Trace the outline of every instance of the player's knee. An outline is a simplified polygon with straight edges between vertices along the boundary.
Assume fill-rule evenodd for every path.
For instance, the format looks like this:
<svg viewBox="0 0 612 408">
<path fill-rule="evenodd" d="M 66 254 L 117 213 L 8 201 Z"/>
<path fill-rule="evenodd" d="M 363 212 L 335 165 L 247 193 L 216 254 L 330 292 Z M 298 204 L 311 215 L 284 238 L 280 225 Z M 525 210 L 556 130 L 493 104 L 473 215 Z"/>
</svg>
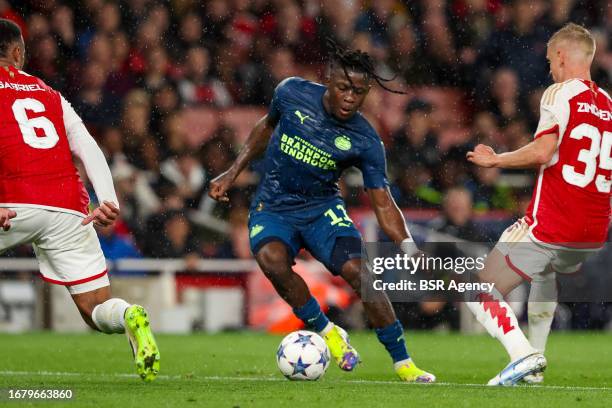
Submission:
<svg viewBox="0 0 612 408">
<path fill-rule="evenodd" d="M 291 260 L 288 251 L 283 243 L 271 242 L 260 249 L 257 253 L 256 258 L 265 275 L 272 281 L 283 278 L 292 273 L 291 268 Z"/>
<path fill-rule="evenodd" d="M 341 270 L 341 275 L 347 282 L 352 287 L 357 290 L 360 286 L 362 278 L 361 259 L 352 259 L 345 262 Z"/>
</svg>

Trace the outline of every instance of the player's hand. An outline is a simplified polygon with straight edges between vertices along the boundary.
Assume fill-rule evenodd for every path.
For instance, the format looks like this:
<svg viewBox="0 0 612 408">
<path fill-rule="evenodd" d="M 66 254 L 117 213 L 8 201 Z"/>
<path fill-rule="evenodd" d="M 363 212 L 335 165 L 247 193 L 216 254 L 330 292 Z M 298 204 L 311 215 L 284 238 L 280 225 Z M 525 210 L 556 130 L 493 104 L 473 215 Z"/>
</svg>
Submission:
<svg viewBox="0 0 612 408">
<path fill-rule="evenodd" d="M 467 160 L 479 166 L 484 167 L 495 167 L 498 162 L 498 156 L 491 147 L 483 144 L 478 144 L 472 152 L 467 152 Z"/>
<path fill-rule="evenodd" d="M 119 210 L 114 203 L 108 201 L 104 201 L 102 205 L 97 208 L 88 216 L 83 220 L 82 225 L 87 225 L 93 221 L 95 226 L 109 226 L 113 224 L 117 219 L 119 214 Z"/>
<path fill-rule="evenodd" d="M 227 202 L 229 201 L 229 197 L 227 196 L 227 192 L 233 184 L 235 177 L 230 171 L 227 171 L 214 178 L 210 183 L 208 195 L 216 201 Z"/>
<path fill-rule="evenodd" d="M 8 231 L 11 227 L 11 221 L 9 221 L 17 215 L 15 211 L 8 208 L 0 208 L 0 224 L 2 227 L 4 231 Z"/>
</svg>

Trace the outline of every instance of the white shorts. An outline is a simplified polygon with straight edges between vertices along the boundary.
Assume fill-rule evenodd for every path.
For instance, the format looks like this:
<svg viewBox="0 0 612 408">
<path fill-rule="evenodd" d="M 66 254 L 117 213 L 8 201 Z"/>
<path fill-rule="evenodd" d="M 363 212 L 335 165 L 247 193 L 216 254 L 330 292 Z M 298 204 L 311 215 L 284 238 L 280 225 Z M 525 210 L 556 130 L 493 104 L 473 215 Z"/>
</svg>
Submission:
<svg viewBox="0 0 612 408">
<path fill-rule="evenodd" d="M 42 278 L 46 281 L 55 284 L 66 286 L 71 294 L 75 294 L 87 292 L 109 285 L 106 263 L 96 232 L 92 224 L 85 226 L 81 225 L 83 218 L 73 214 L 36 208 L 20 207 L 11 207 L 18 215 L 11 220 L 11 227 L 9 231 L 0 230 L 0 253 L 14 246 L 31 243 L 38 261 Z"/>
<path fill-rule="evenodd" d="M 564 274 L 570 274 L 578 272 L 586 258 L 598 250 L 574 249 L 538 243 L 530 236 L 529 226 L 523 217 L 504 231 L 495 247 L 505 256 L 506 262 L 511 269 L 525 279 L 531 282 L 536 275 L 552 272 Z M 550 264 L 552 271 L 545 271 Z"/>
</svg>

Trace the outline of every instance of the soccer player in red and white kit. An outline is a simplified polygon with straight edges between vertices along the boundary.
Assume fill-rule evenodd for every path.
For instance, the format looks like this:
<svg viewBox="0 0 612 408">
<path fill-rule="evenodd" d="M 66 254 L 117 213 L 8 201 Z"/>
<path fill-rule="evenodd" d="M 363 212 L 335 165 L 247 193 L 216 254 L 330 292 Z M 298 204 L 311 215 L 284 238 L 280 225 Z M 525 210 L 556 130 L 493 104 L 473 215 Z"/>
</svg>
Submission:
<svg viewBox="0 0 612 408">
<path fill-rule="evenodd" d="M 110 171 L 103 154 L 71 106 L 60 93 L 49 87 L 42 81 L 21 71 L 25 60 L 25 47 L 19 26 L 8 20 L 0 19 L 0 227 L 0 252 L 16 245 L 28 243 L 33 245 L 43 279 L 54 284 L 66 286 L 85 322 L 93 328 L 105 333 L 126 333 L 132 347 L 138 374 L 145 381 L 153 380 L 159 371 L 159 352 L 151 330 L 147 314 L 142 306 L 129 304 L 122 299 L 112 298 L 103 254 L 93 224 L 100 226 L 112 225 L 120 213 Z M 89 214 L 89 200 L 74 164 L 72 154 L 81 159 L 101 205 Z"/>
<path fill-rule="evenodd" d="M 469 161 L 483 167 L 517 168 L 540 167 L 531 203 L 526 215 L 503 233 L 497 245 L 488 258 L 479 279 L 496 284 L 493 293 L 480 293 L 468 306 L 489 333 L 503 344 L 509 354 L 511 363 L 488 383 L 492 385 L 513 385 L 522 380 L 529 382 L 541 382 L 547 364 L 543 354 L 556 306 L 557 292 L 555 277 L 556 273 L 572 273 L 578 271 L 583 261 L 592 253 L 603 247 L 607 238 L 611 212 L 612 136 L 612 105 L 610 96 L 591 81 L 590 70 L 595 50 L 595 41 L 589 31 L 578 25 L 570 23 L 555 33 L 549 41 L 547 52 L 551 73 L 555 83 L 544 92 L 541 100 L 540 120 L 533 142 L 513 152 L 497 154 L 489 146 L 479 145 L 467 155 Z M 523 334 L 515 316 L 503 297 L 524 280 L 531 282 L 528 310 L 530 342 Z"/>
</svg>

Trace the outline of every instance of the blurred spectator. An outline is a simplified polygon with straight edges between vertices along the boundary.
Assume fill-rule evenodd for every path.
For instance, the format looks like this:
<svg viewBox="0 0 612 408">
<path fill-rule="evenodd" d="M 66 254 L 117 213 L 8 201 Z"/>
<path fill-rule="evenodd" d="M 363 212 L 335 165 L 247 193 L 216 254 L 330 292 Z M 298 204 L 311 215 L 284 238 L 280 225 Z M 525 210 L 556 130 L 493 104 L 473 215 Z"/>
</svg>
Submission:
<svg viewBox="0 0 612 408">
<path fill-rule="evenodd" d="M 499 124 L 494 114 L 486 111 L 482 111 L 475 114 L 472 126 L 472 134 L 470 143 L 474 146 L 478 144 L 484 144 L 492 146 L 497 151 L 503 140 L 503 135 L 499 126 Z M 539 107 L 539 100 L 538 102 L 538 109 Z"/>
<path fill-rule="evenodd" d="M 219 43 L 223 40 L 225 27 L 231 16 L 231 7 L 230 3 L 224 0 L 211 0 L 205 3 L 205 7 L 204 22 L 203 26 L 207 28 L 204 32 L 204 36 L 208 43 L 212 44 Z"/>
<path fill-rule="evenodd" d="M 72 9 L 65 5 L 61 5 L 56 8 L 51 16 L 51 27 L 53 32 L 53 36 L 62 57 L 71 59 L 77 57 L 76 42 L 76 34 L 73 23 L 74 17 L 74 13 Z"/>
<path fill-rule="evenodd" d="M 475 211 L 483 212 L 494 209 L 498 209 L 512 211 L 515 207 L 515 198 L 510 187 L 504 184 L 500 180 L 500 176 L 501 172 L 499 168 L 487 168 L 476 166 L 474 170 L 474 179 L 470 179 L 466 184 L 466 188 L 470 191 L 473 197 L 473 207 Z"/>
<path fill-rule="evenodd" d="M 431 171 L 440 163 L 440 151 L 437 143 L 438 135 L 434 132 L 431 118 L 432 106 L 428 102 L 418 99 L 413 99 L 406 105 L 404 119 L 405 125 L 394 134 L 393 139 L 392 147 L 389 152 L 389 161 L 390 167 L 400 169 L 409 164 L 422 164 L 427 170 Z"/>
<path fill-rule="evenodd" d="M 294 0 L 285 0 L 276 15 L 267 15 L 262 23 L 262 30 L 272 38 L 273 43 L 277 46 L 287 47 L 292 49 L 301 50 L 296 56 L 301 63 L 307 64 L 312 63 L 319 54 L 316 40 L 316 28 L 315 21 L 308 16 L 304 15 L 298 3 Z"/>
<path fill-rule="evenodd" d="M 528 126 L 526 121 L 518 118 L 514 118 L 509 121 L 503 130 L 504 138 L 504 144 L 505 150 L 510 151 L 517 150 L 530 142 L 533 137 L 533 133 L 529 131 Z"/>
<path fill-rule="evenodd" d="M 451 148 L 447 153 L 442 156 L 440 161 L 436 167 L 434 174 L 434 186 L 438 191 L 443 192 L 455 187 L 464 185 L 469 179 L 469 167 L 465 159 L 466 152 L 465 150 L 465 146 Z"/>
<path fill-rule="evenodd" d="M 83 68 L 83 77 L 81 83 L 81 89 L 78 95 L 73 100 L 73 104 L 76 111 L 81 117 L 86 124 L 95 127 L 101 127 L 116 124 L 117 101 L 104 91 L 104 86 L 106 82 L 106 72 L 103 66 L 95 62 L 90 62 Z"/>
<path fill-rule="evenodd" d="M 184 150 L 162 162 L 160 168 L 160 172 L 159 189 L 169 188 L 174 191 L 186 202 L 188 207 L 194 207 L 196 202 L 199 201 L 206 179 L 206 175 L 202 166 L 196 159 L 193 153 L 189 152 L 188 150 Z"/>
<path fill-rule="evenodd" d="M 266 70 L 267 71 L 263 76 L 263 88 L 259 96 L 260 97 L 259 102 L 262 104 L 268 104 L 271 100 L 276 86 L 283 80 L 289 77 L 298 75 L 298 71 L 295 62 L 293 53 L 290 48 L 284 47 L 273 49 L 267 59 Z"/>
<path fill-rule="evenodd" d="M 157 144 L 151 135 L 149 129 L 150 103 L 148 95 L 143 90 L 133 90 L 125 97 L 122 118 L 122 131 L 124 135 L 124 152 L 127 159 L 130 163 L 141 169 L 149 171 L 154 174 L 159 174 L 159 153 Z"/>
<path fill-rule="evenodd" d="M 392 192 L 398 206 L 409 208 L 432 208 L 437 207 L 441 204 L 442 198 L 441 193 L 432 186 L 432 174 L 423 164 L 418 163 L 409 163 L 405 165 L 400 169 L 396 169 L 395 183 L 392 188 Z"/>
<path fill-rule="evenodd" d="M 148 50 L 146 58 L 146 67 L 142 79 L 142 87 L 149 93 L 154 93 L 168 83 L 169 60 L 165 49 L 161 47 L 159 47 Z"/>
<path fill-rule="evenodd" d="M 151 187 L 145 174 L 123 160 L 118 160 L 113 165 L 111 169 L 122 216 L 129 228 L 134 231 L 139 232 L 143 229 L 144 221 L 150 216 L 160 210 L 161 204 L 159 199 Z"/>
<path fill-rule="evenodd" d="M 55 38 L 50 35 L 45 35 L 36 39 L 30 46 L 30 58 L 29 65 L 31 68 L 30 74 L 43 78 L 48 85 L 61 92 L 64 92 L 66 88 L 66 81 L 65 68 L 60 64 L 62 60 L 58 52 L 58 46 Z"/>
<path fill-rule="evenodd" d="M 153 109 L 151 113 L 151 131 L 155 134 L 157 139 L 162 139 L 163 128 L 170 117 L 172 115 L 179 112 L 180 104 L 180 99 L 175 86 L 170 81 L 166 81 L 153 93 L 152 97 Z"/>
<path fill-rule="evenodd" d="M 232 212 L 229 219 L 230 229 L 229 238 L 221 247 L 215 257 L 222 258 L 251 259 L 252 255 L 249 242 L 248 221 L 248 212 L 247 208 L 241 208 Z"/>
<path fill-rule="evenodd" d="M 112 261 L 124 258 L 141 258 L 142 256 L 132 240 L 129 237 L 118 235 L 113 225 L 108 227 L 97 227 L 96 229 L 102 250 L 106 259 Z"/>
<path fill-rule="evenodd" d="M 441 216 L 430 223 L 430 227 L 439 232 L 451 235 L 460 239 L 472 242 L 484 242 L 485 238 L 481 232 L 473 222 L 473 202 L 471 194 L 467 189 L 460 187 L 456 187 L 448 190 L 444 196 L 442 208 L 443 212 Z"/>
<path fill-rule="evenodd" d="M 236 156 L 232 144 L 234 134 L 232 130 L 226 127 L 221 127 L 215 135 L 202 146 L 200 150 L 200 160 L 204 165 L 206 171 L 211 179 L 217 176 L 226 170 L 229 164 L 233 162 Z"/>
<path fill-rule="evenodd" d="M 513 118 L 525 115 L 527 110 L 522 104 L 520 96 L 519 80 L 515 71 L 511 69 L 501 68 L 493 74 L 492 84 L 490 92 L 491 96 L 490 103 L 488 104 L 489 110 L 495 114 L 499 123 L 506 123 Z"/>
<path fill-rule="evenodd" d="M 147 235 L 145 254 L 148 256 L 158 258 L 182 258 L 191 255 L 198 255 L 199 250 L 197 240 L 194 235 L 193 228 L 190 222 L 182 211 L 175 210 L 166 212 L 156 219 L 149 223 L 147 230 Z M 157 222 L 161 221 L 161 229 Z"/>
<path fill-rule="evenodd" d="M 210 104 L 222 107 L 229 105 L 231 102 L 231 97 L 222 82 L 218 80 L 210 75 L 210 56 L 206 47 L 191 47 L 187 52 L 184 66 L 185 76 L 178 84 L 178 90 L 181 97 L 184 102 L 189 105 L 198 104 Z"/>
<path fill-rule="evenodd" d="M 545 57 L 547 41 L 552 33 L 551 27 L 540 20 L 545 10 L 542 0 L 533 1 L 527 0 L 515 0 L 510 7 L 511 20 L 507 24 L 505 28 L 493 32 L 484 45 L 479 57 L 479 66 L 483 72 L 501 67 L 507 67 L 513 69 L 517 74 L 521 82 L 520 88 L 524 91 L 530 91 L 535 88 L 543 86 L 549 83 L 549 71 L 547 62 Z M 485 75 L 483 79 L 489 78 Z"/>
<path fill-rule="evenodd" d="M 390 40 L 389 29 L 394 26 L 394 20 L 400 19 L 401 17 L 394 8 L 396 5 L 396 0 L 380 0 L 371 3 L 370 8 L 360 14 L 356 22 L 355 29 L 356 32 L 365 32 L 372 36 L 372 39 L 376 47 L 385 48 L 389 46 Z"/>
<path fill-rule="evenodd" d="M 180 19 L 177 41 L 172 45 L 171 49 L 173 57 L 178 60 L 182 59 L 186 54 L 189 49 L 200 46 L 204 30 L 201 17 L 197 14 L 193 12 L 189 12 Z"/>
<path fill-rule="evenodd" d="M 428 58 L 424 54 L 421 47 L 418 42 L 414 28 L 411 24 L 407 24 L 397 29 L 392 35 L 389 59 L 389 65 L 395 68 L 407 84 L 416 85 L 425 85 L 435 83 L 435 77 Z"/>
</svg>

